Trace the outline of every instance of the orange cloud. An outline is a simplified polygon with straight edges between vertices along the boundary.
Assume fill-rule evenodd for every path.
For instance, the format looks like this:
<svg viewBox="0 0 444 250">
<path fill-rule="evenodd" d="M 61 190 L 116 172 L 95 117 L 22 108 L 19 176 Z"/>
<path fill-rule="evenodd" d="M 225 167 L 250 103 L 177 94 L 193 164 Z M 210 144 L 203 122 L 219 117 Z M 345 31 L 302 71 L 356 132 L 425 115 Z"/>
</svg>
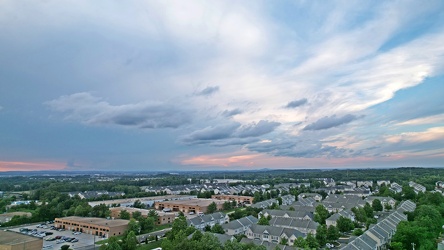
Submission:
<svg viewBox="0 0 444 250">
<path fill-rule="evenodd" d="M 177 161 L 183 165 L 189 165 L 211 167 L 211 166 L 232 167 L 239 167 L 270 168 L 302 168 L 306 169 L 310 168 L 329 167 L 345 167 L 356 164 L 367 164 L 372 162 L 375 158 L 365 157 L 343 158 L 305 158 L 283 157 L 273 156 L 265 154 L 255 154 L 244 151 L 226 154 L 222 154 L 204 155 L 188 157 L 183 157 Z"/>
<path fill-rule="evenodd" d="M 29 171 L 50 170 L 61 170 L 65 168 L 66 167 L 64 163 L 58 162 L 32 162 L 10 161 L 0 161 L 0 172 L 9 171 Z"/>
</svg>

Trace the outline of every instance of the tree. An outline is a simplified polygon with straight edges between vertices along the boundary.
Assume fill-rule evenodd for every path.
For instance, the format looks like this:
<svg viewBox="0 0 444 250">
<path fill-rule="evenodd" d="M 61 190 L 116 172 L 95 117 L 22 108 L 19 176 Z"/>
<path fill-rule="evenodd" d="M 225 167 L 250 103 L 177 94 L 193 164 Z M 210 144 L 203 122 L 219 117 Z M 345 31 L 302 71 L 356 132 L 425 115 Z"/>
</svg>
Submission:
<svg viewBox="0 0 444 250">
<path fill-rule="evenodd" d="M 136 200 L 133 205 L 133 207 L 138 208 L 146 208 L 146 205 L 139 200 Z"/>
<path fill-rule="evenodd" d="M 282 205 L 283 201 L 281 197 L 277 197 L 277 198 L 279 205 Z"/>
<path fill-rule="evenodd" d="M 319 247 L 319 245 L 316 239 L 313 235 L 314 234 L 309 233 L 306 238 L 307 239 L 305 239 L 308 246 L 310 248 L 314 249 L 318 249 Z"/>
<path fill-rule="evenodd" d="M 355 236 L 359 236 L 363 234 L 364 233 L 362 229 L 360 228 L 356 228 L 355 230 L 354 228 L 353 235 Z"/>
<path fill-rule="evenodd" d="M 304 238 L 300 237 L 298 237 L 294 242 L 294 246 L 301 248 L 306 248 L 308 246 L 307 243 Z"/>
<path fill-rule="evenodd" d="M 322 205 L 317 205 L 315 209 L 315 215 L 314 220 L 319 223 L 321 224 L 325 224 L 325 220 L 328 218 L 329 214 L 328 210 Z"/>
<path fill-rule="evenodd" d="M 196 230 L 193 234 L 191 240 L 196 241 L 200 241 L 203 235 L 201 231 L 200 230 Z"/>
<path fill-rule="evenodd" d="M 222 246 L 218 239 L 212 234 L 206 233 L 205 233 L 199 243 L 200 247 L 200 248 L 197 249 L 219 250 L 222 250 Z"/>
<path fill-rule="evenodd" d="M 101 245 L 100 250 L 122 250 L 122 247 L 120 246 L 118 242 L 118 238 L 116 236 L 112 236 L 108 239 L 108 243 L 107 245 L 105 244 Z"/>
<path fill-rule="evenodd" d="M 142 213 L 139 211 L 135 211 L 132 213 L 132 217 L 136 220 L 140 220 L 141 216 L 142 218 Z"/>
<path fill-rule="evenodd" d="M 223 234 L 225 233 L 225 231 L 221 225 L 219 224 L 215 224 L 211 229 L 211 231 L 212 233 Z"/>
<path fill-rule="evenodd" d="M 110 212 L 108 206 L 105 204 L 102 203 L 96 206 L 92 207 L 92 212 L 91 212 L 93 217 L 97 217 L 106 218 L 110 216 Z"/>
<path fill-rule="evenodd" d="M 204 228 L 204 231 L 207 232 L 211 232 L 211 226 L 207 224 Z"/>
<path fill-rule="evenodd" d="M 134 219 L 130 219 L 126 232 L 126 235 L 130 233 L 130 232 L 139 233 L 141 229 L 140 224 Z"/>
<path fill-rule="evenodd" d="M 125 210 L 121 210 L 120 213 L 120 219 L 124 219 L 129 220 L 130 218 L 130 214 L 129 212 Z"/>
<path fill-rule="evenodd" d="M 225 201 L 223 204 L 223 210 L 228 210 L 232 209 L 232 203 L 228 201 Z"/>
<path fill-rule="evenodd" d="M 289 210 L 290 211 L 295 211 L 295 208 L 294 207 L 290 207 Z"/>
<path fill-rule="evenodd" d="M 282 237 L 280 243 L 282 245 L 287 245 L 288 243 L 288 239 L 286 237 Z"/>
<path fill-rule="evenodd" d="M 381 201 L 378 199 L 374 199 L 372 202 L 372 207 L 374 211 L 382 211 L 383 209 L 383 207 Z"/>
<path fill-rule="evenodd" d="M 347 232 L 353 229 L 354 227 L 354 225 L 351 219 L 341 216 L 337 221 L 337 228 L 338 228 L 340 232 Z"/>
<path fill-rule="evenodd" d="M 364 210 L 366 214 L 367 218 L 373 218 L 374 214 L 373 216 L 373 211 L 374 211 L 370 204 L 368 203 L 367 202 L 364 206 Z"/>
<path fill-rule="evenodd" d="M 61 248 L 61 250 L 68 250 L 70 247 L 70 245 L 62 245 Z"/>
<path fill-rule="evenodd" d="M 262 201 L 262 197 L 260 193 L 257 191 L 254 193 L 254 196 L 253 203 L 256 203 Z"/>
<path fill-rule="evenodd" d="M 215 202 L 212 202 L 212 203 L 208 205 L 207 212 L 207 213 L 211 213 L 209 214 L 216 212 L 217 210 L 217 206 Z"/>
<path fill-rule="evenodd" d="M 337 227 L 336 227 L 332 225 L 330 225 L 327 229 L 327 240 L 330 241 L 335 241 L 340 237 L 340 233 Z"/>
<path fill-rule="evenodd" d="M 187 228 L 187 224 L 185 216 L 183 214 L 181 215 L 173 221 L 172 229 L 170 234 L 168 234 L 170 239 L 175 239 L 177 235 L 178 235 L 180 231 L 184 230 Z"/>
<path fill-rule="evenodd" d="M 384 205 L 384 209 L 386 210 L 390 210 L 393 209 L 391 205 L 389 203 L 385 203 Z"/>
<path fill-rule="evenodd" d="M 327 242 L 327 229 L 326 225 L 320 225 L 317 227 L 316 234 L 316 239 L 318 243 L 320 246 L 324 246 Z"/>
<path fill-rule="evenodd" d="M 125 239 L 124 244 L 124 249 L 127 250 L 135 250 L 137 247 L 138 241 L 136 237 L 136 234 L 132 231 L 130 231 Z"/>
<path fill-rule="evenodd" d="M 261 216 L 260 219 L 259 219 L 257 224 L 260 225 L 269 225 L 269 221 L 265 216 Z"/>
</svg>

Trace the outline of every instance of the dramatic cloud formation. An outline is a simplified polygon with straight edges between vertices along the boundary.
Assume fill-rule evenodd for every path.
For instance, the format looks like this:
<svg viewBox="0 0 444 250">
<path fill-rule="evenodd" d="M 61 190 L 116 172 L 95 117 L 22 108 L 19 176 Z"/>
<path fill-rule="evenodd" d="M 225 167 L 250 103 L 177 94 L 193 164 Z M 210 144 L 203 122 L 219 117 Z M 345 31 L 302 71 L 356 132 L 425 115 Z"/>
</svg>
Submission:
<svg viewBox="0 0 444 250">
<path fill-rule="evenodd" d="M 0 33 L 5 34 L 0 41 L 0 101 L 0 130 L 4 131 L 0 145 L 0 162 L 69 162 L 67 169 L 122 169 L 122 165 L 137 170 L 162 169 L 166 170 L 229 167 L 235 169 L 261 167 L 339 167 L 442 166 L 444 143 L 441 130 L 444 125 L 444 101 L 442 97 L 444 76 L 444 36 L 443 1 L 369 1 L 349 2 L 331 1 L 269 2 L 245 1 L 185 1 L 101 2 L 80 0 L 74 1 L 35 1 L 25 4 L 12 0 L 5 0 L 0 3 Z"/>
<path fill-rule="evenodd" d="M 311 124 L 307 125 L 304 129 L 305 130 L 320 130 L 327 129 L 335 127 L 352 122 L 352 121 L 357 119 L 357 117 L 353 115 L 349 114 L 348 114 L 341 117 L 338 117 L 335 115 L 328 117 L 324 117 Z"/>
<path fill-rule="evenodd" d="M 144 128 L 176 128 L 190 121 L 189 115 L 187 111 L 178 108 L 171 105 L 160 103 L 145 103 L 129 104 L 117 106 L 113 106 L 99 98 L 93 96 L 89 93 L 78 93 L 68 96 L 63 96 L 55 100 L 50 101 L 46 103 L 52 110 L 65 113 L 67 119 L 77 120 L 87 124 L 106 125 L 106 124 Z"/>
<path fill-rule="evenodd" d="M 292 101 L 288 103 L 285 107 L 288 108 L 294 108 L 298 107 L 307 103 L 307 99 L 305 98 L 302 99 L 293 101 Z"/>
<path fill-rule="evenodd" d="M 217 86 L 213 86 L 215 87 L 207 87 L 201 91 L 197 93 L 197 95 L 204 96 L 208 96 L 213 94 L 219 91 L 219 87 Z"/>
<path fill-rule="evenodd" d="M 243 112 L 239 109 L 235 109 L 231 110 L 226 110 L 222 112 L 222 115 L 226 117 L 229 117 L 237 115 L 242 113 Z"/>
</svg>

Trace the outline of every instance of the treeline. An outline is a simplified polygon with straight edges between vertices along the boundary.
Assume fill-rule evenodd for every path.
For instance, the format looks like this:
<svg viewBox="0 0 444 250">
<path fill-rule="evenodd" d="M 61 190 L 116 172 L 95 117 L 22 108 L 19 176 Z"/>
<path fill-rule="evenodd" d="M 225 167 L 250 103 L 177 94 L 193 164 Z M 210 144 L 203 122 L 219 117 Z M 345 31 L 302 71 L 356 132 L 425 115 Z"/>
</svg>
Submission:
<svg viewBox="0 0 444 250">
<path fill-rule="evenodd" d="M 395 250 L 408 249 L 422 249 L 426 250 L 437 249 L 437 245 L 436 241 L 442 232 L 442 225 L 444 225 L 444 197 L 439 193 L 426 192 L 425 194 L 420 193 L 415 198 L 417 206 L 414 212 L 408 214 L 408 221 L 403 221 L 397 226 L 397 230 L 391 241 L 391 249 Z"/>
</svg>

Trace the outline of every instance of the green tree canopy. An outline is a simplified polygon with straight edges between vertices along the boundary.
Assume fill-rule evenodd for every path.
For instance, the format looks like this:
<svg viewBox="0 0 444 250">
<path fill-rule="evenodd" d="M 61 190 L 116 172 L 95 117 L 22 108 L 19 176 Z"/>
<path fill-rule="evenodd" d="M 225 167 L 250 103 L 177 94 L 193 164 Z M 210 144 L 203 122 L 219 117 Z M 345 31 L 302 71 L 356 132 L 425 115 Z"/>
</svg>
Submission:
<svg viewBox="0 0 444 250">
<path fill-rule="evenodd" d="M 315 215 L 314 220 L 317 222 L 321 224 L 325 224 L 326 219 L 329 217 L 329 213 L 327 209 L 322 205 L 317 205 L 315 209 Z"/>
<path fill-rule="evenodd" d="M 211 213 L 209 214 L 216 212 L 217 210 L 217 206 L 215 202 L 212 202 L 212 203 L 208 205 L 207 212 L 207 213 Z"/>
<path fill-rule="evenodd" d="M 124 219 L 129 220 L 130 218 L 131 217 L 129 212 L 125 210 L 121 210 L 120 213 L 120 219 Z"/>
<path fill-rule="evenodd" d="M 337 221 L 337 228 L 338 228 L 340 232 L 347 232 L 353 230 L 354 226 L 353 221 L 352 223 L 351 219 L 341 216 Z"/>
<path fill-rule="evenodd" d="M 269 221 L 265 216 L 261 216 L 260 219 L 259 219 L 257 224 L 260 225 L 269 225 Z"/>
<path fill-rule="evenodd" d="M 372 202 L 372 207 L 374 211 L 381 211 L 383 210 L 383 206 L 380 200 L 378 199 L 374 199 Z"/>
</svg>

